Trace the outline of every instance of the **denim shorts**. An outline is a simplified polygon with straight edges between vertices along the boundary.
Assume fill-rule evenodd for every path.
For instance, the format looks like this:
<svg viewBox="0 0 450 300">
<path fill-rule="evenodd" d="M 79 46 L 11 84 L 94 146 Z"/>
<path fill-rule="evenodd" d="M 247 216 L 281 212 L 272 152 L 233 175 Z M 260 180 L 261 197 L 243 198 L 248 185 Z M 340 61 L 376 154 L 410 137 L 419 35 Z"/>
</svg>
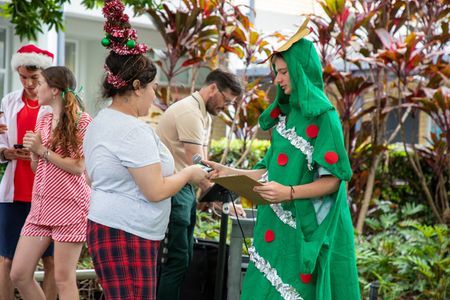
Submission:
<svg viewBox="0 0 450 300">
<path fill-rule="evenodd" d="M 31 207 L 31 202 L 26 202 L 16 201 L 12 203 L 0 203 L 0 256 L 9 258 L 13 259 L 15 251 L 20 235 L 21 231 L 29 212 Z M 42 257 L 51 256 L 53 255 L 53 242 L 47 249 L 44 253 Z"/>
</svg>

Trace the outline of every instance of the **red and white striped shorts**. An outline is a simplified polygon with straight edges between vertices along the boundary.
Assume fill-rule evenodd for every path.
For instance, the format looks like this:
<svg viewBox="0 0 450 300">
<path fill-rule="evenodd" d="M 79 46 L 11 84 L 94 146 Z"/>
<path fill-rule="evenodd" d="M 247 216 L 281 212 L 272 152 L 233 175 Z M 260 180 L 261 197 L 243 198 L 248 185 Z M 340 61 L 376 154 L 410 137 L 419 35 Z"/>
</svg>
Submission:
<svg viewBox="0 0 450 300">
<path fill-rule="evenodd" d="M 68 225 L 51 226 L 34 224 L 27 221 L 21 231 L 21 236 L 46 237 L 51 237 L 54 241 L 63 242 L 82 242 L 86 241 L 87 220 L 82 222 Z"/>
</svg>

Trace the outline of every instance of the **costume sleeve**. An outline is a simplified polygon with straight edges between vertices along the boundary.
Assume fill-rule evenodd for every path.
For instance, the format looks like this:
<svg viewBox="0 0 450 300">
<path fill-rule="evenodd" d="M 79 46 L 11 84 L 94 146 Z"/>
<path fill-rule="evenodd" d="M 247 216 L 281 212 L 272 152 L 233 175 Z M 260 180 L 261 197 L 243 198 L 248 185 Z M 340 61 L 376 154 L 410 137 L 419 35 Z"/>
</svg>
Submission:
<svg viewBox="0 0 450 300">
<path fill-rule="evenodd" d="M 272 154 L 272 146 L 270 146 L 265 155 L 254 167 L 253 169 L 268 169 L 268 163 Z"/>
<path fill-rule="evenodd" d="M 315 269 L 319 260 L 319 265 L 324 266 L 329 264 L 329 256 L 325 255 L 320 255 L 321 251 L 328 252 L 331 246 L 331 242 L 335 239 L 336 227 L 340 219 L 340 212 L 344 209 L 349 209 L 346 205 L 346 185 L 344 181 L 341 181 L 338 191 L 332 195 L 336 198 L 328 214 L 322 222 L 307 240 L 301 230 L 297 230 L 299 247 L 302 249 L 301 254 L 299 257 L 300 263 L 300 269 L 303 274 L 312 274 Z"/>
<path fill-rule="evenodd" d="M 318 131 L 317 136 L 314 140 L 314 147 L 313 160 L 320 166 L 328 170 L 331 174 L 344 181 L 349 181 L 352 175 L 352 171 L 346 150 L 344 145 L 342 129 L 338 116 L 335 110 L 330 110 L 322 115 L 317 119 L 315 121 L 313 125 L 317 126 Z"/>
<path fill-rule="evenodd" d="M 333 175 L 342 180 L 339 187 L 339 190 L 331 195 L 335 200 L 327 216 L 324 220 L 317 228 L 312 235 L 305 241 L 302 230 L 298 230 L 300 246 L 303 250 L 300 259 L 302 273 L 311 274 L 314 270 L 318 261 L 321 266 L 330 264 L 326 255 L 320 255 L 321 251 L 325 252 L 329 251 L 331 241 L 335 238 L 336 227 L 340 217 L 340 212 L 346 207 L 346 186 L 344 181 L 349 181 L 352 175 L 351 167 L 344 145 L 342 130 L 338 116 L 335 110 L 331 110 L 324 113 L 312 121 L 311 127 L 306 132 L 313 136 L 316 135 L 313 141 L 314 145 L 313 159 L 319 170 L 326 170 Z"/>
</svg>

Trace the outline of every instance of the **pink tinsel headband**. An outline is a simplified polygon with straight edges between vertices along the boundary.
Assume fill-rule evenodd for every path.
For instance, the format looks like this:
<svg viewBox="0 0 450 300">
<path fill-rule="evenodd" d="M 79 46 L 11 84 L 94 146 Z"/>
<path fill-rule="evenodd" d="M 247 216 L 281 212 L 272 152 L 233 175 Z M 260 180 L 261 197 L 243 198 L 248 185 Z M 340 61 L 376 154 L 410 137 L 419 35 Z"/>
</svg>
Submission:
<svg viewBox="0 0 450 300">
<path fill-rule="evenodd" d="M 106 76 L 107 82 L 117 89 L 119 89 L 127 85 L 127 82 L 117 75 L 114 75 L 107 65 L 108 64 L 104 64 L 104 68 L 106 72 Z"/>
</svg>

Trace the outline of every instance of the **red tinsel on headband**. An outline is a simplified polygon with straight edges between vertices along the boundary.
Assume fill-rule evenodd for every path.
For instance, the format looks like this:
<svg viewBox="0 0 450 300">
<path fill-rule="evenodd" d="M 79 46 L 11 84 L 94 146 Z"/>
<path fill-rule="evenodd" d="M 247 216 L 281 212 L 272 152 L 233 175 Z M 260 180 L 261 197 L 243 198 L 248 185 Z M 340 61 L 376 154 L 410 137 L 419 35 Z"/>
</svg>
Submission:
<svg viewBox="0 0 450 300">
<path fill-rule="evenodd" d="M 104 26 L 104 30 L 108 35 L 102 40 L 102 44 L 107 48 L 119 55 L 137 55 L 146 53 L 148 49 L 147 45 L 143 43 L 137 43 L 137 39 L 138 37 L 136 31 L 129 23 L 129 16 L 124 13 L 125 7 L 123 3 L 119 0 L 106 0 L 103 9 L 103 14 L 106 19 Z M 107 81 L 116 88 L 119 89 L 127 85 L 127 82 L 118 76 L 113 74 L 106 63 L 104 67 L 107 75 Z"/>
<path fill-rule="evenodd" d="M 127 84 L 128 83 L 118 76 L 113 74 L 107 65 L 107 64 L 103 65 L 107 75 L 107 82 L 116 88 L 119 89 L 127 85 Z"/>
</svg>

